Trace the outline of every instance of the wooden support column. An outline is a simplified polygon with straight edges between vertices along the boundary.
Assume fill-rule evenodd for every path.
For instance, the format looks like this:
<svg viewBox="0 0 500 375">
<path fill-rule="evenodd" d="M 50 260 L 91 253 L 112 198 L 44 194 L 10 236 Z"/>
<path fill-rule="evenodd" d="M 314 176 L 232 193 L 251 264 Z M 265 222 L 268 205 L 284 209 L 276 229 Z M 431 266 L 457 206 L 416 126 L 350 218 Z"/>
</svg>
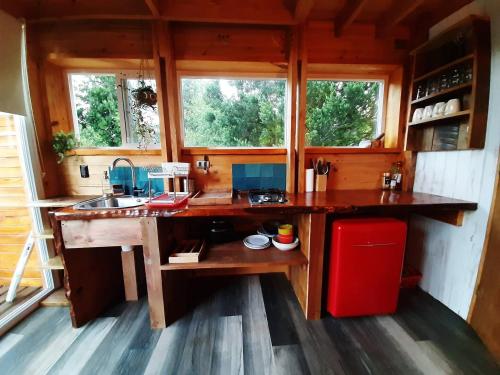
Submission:
<svg viewBox="0 0 500 375">
<path fill-rule="evenodd" d="M 298 31 L 297 27 L 292 27 L 290 31 L 288 64 L 287 85 L 287 162 L 287 173 L 286 190 L 290 193 L 295 193 L 296 187 L 296 179 L 297 175 L 296 170 L 296 157 L 297 135 L 297 99 L 298 77 Z"/>
<path fill-rule="evenodd" d="M 125 299 L 128 301 L 137 301 L 144 291 L 145 281 L 144 262 L 141 247 L 135 246 L 131 251 L 124 251 L 124 246 L 121 253 L 123 276 L 125 293 Z"/>
<path fill-rule="evenodd" d="M 165 161 L 172 161 L 172 144 L 169 119 L 170 119 L 167 95 L 166 58 L 162 54 L 165 35 L 164 34 L 164 22 L 158 21 L 153 24 L 153 53 L 155 73 L 155 77 L 157 85 L 157 94 L 160 128 L 160 137 L 162 156 Z"/>
<path fill-rule="evenodd" d="M 183 314 L 186 304 L 186 296 L 187 278 L 185 271 L 162 271 L 160 266 L 168 262 L 168 251 L 173 239 L 172 230 L 173 232 L 173 222 L 160 228 L 160 219 L 152 217 L 143 217 L 141 222 L 143 241 L 143 250 L 146 279 L 151 326 L 154 329 L 165 327 Z"/>
<path fill-rule="evenodd" d="M 298 185 L 297 192 L 301 193 L 305 192 L 305 143 L 306 121 L 307 82 L 307 61 L 308 59 L 305 26 L 300 26 L 300 33 L 298 59 L 298 71 L 299 75 L 298 80 L 298 114 L 297 137 L 297 164 L 296 169 Z"/>
<path fill-rule="evenodd" d="M 295 266 L 291 267 L 290 274 L 291 283 L 301 306 L 307 319 L 314 320 L 320 319 L 321 315 L 321 299 L 322 293 L 323 263 L 325 247 L 324 241 L 325 237 L 326 214 L 322 213 L 317 213 L 313 214 L 304 214 L 298 215 L 298 235 L 301 240 L 301 244 L 300 249 L 308 260 L 308 265 Z"/>
</svg>

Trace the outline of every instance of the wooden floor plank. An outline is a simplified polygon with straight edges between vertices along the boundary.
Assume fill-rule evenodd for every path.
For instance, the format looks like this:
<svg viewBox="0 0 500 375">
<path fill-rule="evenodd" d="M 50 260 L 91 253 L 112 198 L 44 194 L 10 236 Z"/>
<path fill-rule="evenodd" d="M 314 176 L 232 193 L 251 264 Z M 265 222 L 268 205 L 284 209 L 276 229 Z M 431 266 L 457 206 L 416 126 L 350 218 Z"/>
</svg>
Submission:
<svg viewBox="0 0 500 375">
<path fill-rule="evenodd" d="M 118 319 L 114 318 L 100 318 L 85 327 L 85 329 L 75 341 L 57 361 L 50 369 L 48 373 L 54 375 L 58 374 L 63 375 L 74 373 L 75 374 L 79 373 L 84 367 L 87 362 L 97 349 Z"/>
<path fill-rule="evenodd" d="M 258 276 L 249 276 L 242 279 L 242 304 L 243 330 L 244 370 L 245 374 L 271 374 L 273 367 L 274 356 L 262 293 Z"/>
<path fill-rule="evenodd" d="M 227 374 L 244 375 L 243 346 L 242 316 L 229 316 L 219 318 L 216 332 L 215 349 L 211 367 L 210 374 L 215 375 L 223 375 Z"/>
<path fill-rule="evenodd" d="M 337 319 L 327 316 L 317 321 L 306 321 L 288 281 L 282 274 L 261 277 L 255 276 L 195 279 L 192 286 L 196 291 L 191 298 L 191 310 L 182 318 L 164 330 L 150 330 L 146 298 L 133 303 L 123 303 L 104 313 L 102 317 L 76 331 L 71 326 L 67 308 L 40 308 L 0 339 L 0 374 L 176 374 L 287 374 L 421 374 L 500 374 L 500 369 L 484 346 L 468 325 L 437 301 L 420 291 L 412 291 L 402 297 L 398 311 L 394 316 Z"/>
</svg>

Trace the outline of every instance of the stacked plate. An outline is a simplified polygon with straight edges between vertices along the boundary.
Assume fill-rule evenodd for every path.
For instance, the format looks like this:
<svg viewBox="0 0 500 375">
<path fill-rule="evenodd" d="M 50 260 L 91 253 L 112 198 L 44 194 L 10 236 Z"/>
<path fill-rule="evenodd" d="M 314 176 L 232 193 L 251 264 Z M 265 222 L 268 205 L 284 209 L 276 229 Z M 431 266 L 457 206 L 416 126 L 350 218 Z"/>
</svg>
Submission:
<svg viewBox="0 0 500 375">
<path fill-rule="evenodd" d="M 267 248 L 271 245 L 271 240 L 267 237 L 263 235 L 250 235 L 243 240 L 244 245 L 248 248 L 255 250 L 261 250 Z"/>
</svg>

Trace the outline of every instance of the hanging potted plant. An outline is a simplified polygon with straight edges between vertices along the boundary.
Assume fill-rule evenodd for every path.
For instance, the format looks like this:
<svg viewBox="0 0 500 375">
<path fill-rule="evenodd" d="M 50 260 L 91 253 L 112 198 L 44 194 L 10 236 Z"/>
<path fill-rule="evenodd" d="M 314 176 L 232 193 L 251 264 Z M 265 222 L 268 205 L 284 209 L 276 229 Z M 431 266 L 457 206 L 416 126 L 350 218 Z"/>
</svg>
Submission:
<svg viewBox="0 0 500 375">
<path fill-rule="evenodd" d="M 77 141 L 75 137 L 74 133 L 70 132 L 66 133 L 64 131 L 60 131 L 55 133 L 53 137 L 52 145 L 53 151 L 57 154 L 58 158 L 57 162 L 58 164 L 62 163 L 65 157 L 67 152 L 72 150 L 77 147 Z"/>
<path fill-rule="evenodd" d="M 140 79 L 138 88 L 131 90 L 132 98 L 133 98 L 131 112 L 133 120 L 135 124 L 135 131 L 139 140 L 139 148 L 146 150 L 148 145 L 154 142 L 156 135 L 156 131 L 151 123 L 148 122 L 144 117 L 143 110 L 150 109 L 156 111 L 157 95 L 152 86 L 146 84 L 145 79 Z"/>
</svg>

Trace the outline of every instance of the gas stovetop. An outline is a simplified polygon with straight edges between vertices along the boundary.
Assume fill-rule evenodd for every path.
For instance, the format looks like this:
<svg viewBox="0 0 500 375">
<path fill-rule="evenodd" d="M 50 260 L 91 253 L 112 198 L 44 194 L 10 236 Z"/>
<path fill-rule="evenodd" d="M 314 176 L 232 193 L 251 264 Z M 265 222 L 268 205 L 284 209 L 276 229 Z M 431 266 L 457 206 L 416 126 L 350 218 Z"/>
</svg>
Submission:
<svg viewBox="0 0 500 375">
<path fill-rule="evenodd" d="M 267 190 L 249 190 L 248 196 L 249 202 L 253 205 L 262 204 L 283 203 L 287 202 L 286 196 L 284 191 L 276 189 L 269 189 Z"/>
</svg>

